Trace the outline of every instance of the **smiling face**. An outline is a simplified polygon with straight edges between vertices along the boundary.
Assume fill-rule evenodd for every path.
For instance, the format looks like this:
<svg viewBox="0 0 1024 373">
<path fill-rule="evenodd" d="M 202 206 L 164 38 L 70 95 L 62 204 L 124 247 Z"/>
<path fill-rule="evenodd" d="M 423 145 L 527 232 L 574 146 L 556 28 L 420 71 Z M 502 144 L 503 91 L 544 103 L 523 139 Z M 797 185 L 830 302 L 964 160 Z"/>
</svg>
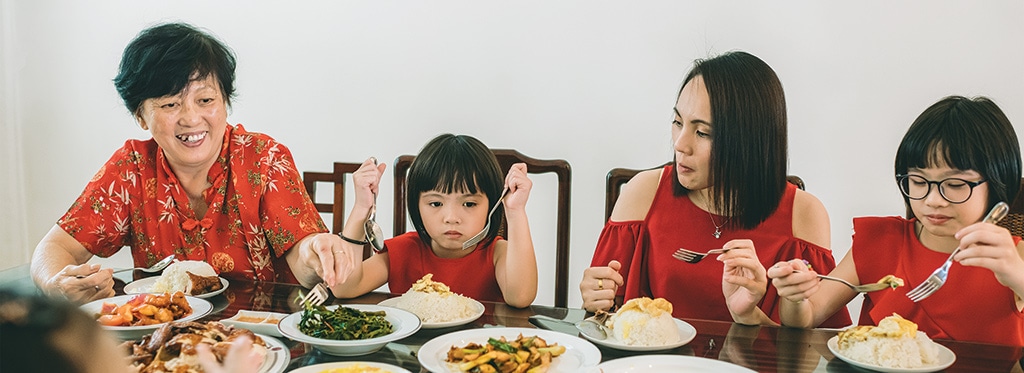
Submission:
<svg viewBox="0 0 1024 373">
<path fill-rule="evenodd" d="M 194 80 L 179 93 L 175 95 L 146 99 L 141 105 L 136 118 L 142 128 L 150 131 L 154 139 L 164 152 L 171 168 L 177 171 L 192 171 L 206 172 L 216 160 L 220 152 L 227 123 L 227 114 L 226 103 L 214 75 L 211 74 L 204 79 Z"/>
<path fill-rule="evenodd" d="M 910 206 L 923 228 L 920 234 L 921 241 L 928 247 L 938 248 L 928 242 L 934 239 L 949 241 L 955 246 L 958 241 L 953 237 L 955 233 L 964 227 L 980 221 L 986 212 L 988 196 L 988 183 L 982 183 L 974 188 L 969 199 L 962 203 L 954 204 L 944 199 L 937 189 L 937 185 L 932 185 L 930 192 L 921 200 L 909 200 Z M 958 178 L 973 182 L 980 182 L 983 178 L 981 174 L 973 170 L 962 170 L 951 168 L 943 163 L 935 167 L 908 169 L 908 174 L 920 176 L 931 181 L 941 181 L 948 178 Z M 967 186 L 957 186 L 961 188 L 967 188 Z"/>
<path fill-rule="evenodd" d="M 675 116 L 672 129 L 672 138 L 675 155 L 677 177 L 681 185 L 690 190 L 699 190 L 709 187 L 712 124 L 710 99 L 702 77 L 698 75 L 689 81 L 683 88 L 675 106 Z"/>
<path fill-rule="evenodd" d="M 440 257 L 462 257 L 473 250 L 462 250 L 462 244 L 482 230 L 486 223 L 488 208 L 488 198 L 482 193 L 471 194 L 462 192 L 448 193 L 442 193 L 435 190 L 420 193 L 419 204 L 419 210 L 425 230 L 431 239 L 432 250 Z"/>
</svg>

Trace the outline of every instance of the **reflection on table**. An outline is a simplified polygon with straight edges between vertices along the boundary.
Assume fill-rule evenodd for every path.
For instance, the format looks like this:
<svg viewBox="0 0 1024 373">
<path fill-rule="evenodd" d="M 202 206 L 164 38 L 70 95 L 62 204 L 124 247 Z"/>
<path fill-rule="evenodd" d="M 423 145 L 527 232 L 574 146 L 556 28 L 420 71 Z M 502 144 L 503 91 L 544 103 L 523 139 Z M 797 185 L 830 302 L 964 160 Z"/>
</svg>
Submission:
<svg viewBox="0 0 1024 373">
<path fill-rule="evenodd" d="M 690 343 L 669 351 L 645 352 L 622 351 L 599 346 L 603 361 L 645 354 L 671 354 L 703 357 L 729 362 L 760 372 L 864 372 L 832 356 L 827 346 L 828 339 L 836 335 L 837 331 L 821 329 L 807 330 L 792 328 L 747 326 L 726 322 L 689 319 L 685 321 L 696 327 L 697 335 Z M 369 355 L 353 357 L 341 357 L 324 354 L 308 345 L 283 338 L 283 342 L 290 348 L 292 360 L 288 369 L 327 362 L 342 361 L 373 361 L 397 365 L 414 372 L 423 371 L 416 356 L 421 345 L 438 336 L 465 329 L 498 326 L 536 328 L 535 322 L 549 329 L 577 336 L 576 330 L 570 325 L 531 321 L 530 316 L 541 315 L 573 322 L 580 320 L 586 316 L 584 310 L 541 306 L 533 306 L 522 309 L 512 308 L 502 303 L 482 302 L 485 307 L 484 315 L 474 322 L 461 326 L 438 329 L 422 329 L 409 337 L 389 344 L 382 350 Z M 286 313 L 297 312 L 299 308 L 295 301 L 306 290 L 298 286 L 288 284 L 233 281 L 230 286 L 222 295 L 210 299 L 214 304 L 214 310 L 205 320 L 219 320 L 234 316 L 239 310 L 272 311 Z M 1024 350 L 1018 347 L 991 345 L 940 340 L 939 343 L 951 349 L 956 355 L 956 362 L 946 372 L 1021 372 L 1020 361 L 1024 355 Z M 326 304 L 376 304 L 396 295 L 381 293 L 371 293 L 358 298 L 349 300 L 332 299 Z"/>
<path fill-rule="evenodd" d="M 686 319 L 697 331 L 696 337 L 686 345 L 668 351 L 646 352 L 622 351 L 599 346 L 603 361 L 647 354 L 669 354 L 702 357 L 728 362 L 760 372 L 864 372 L 832 356 L 826 342 L 838 332 L 824 329 L 807 330 L 781 327 L 745 326 L 727 322 Z M 389 344 L 383 349 L 373 354 L 354 357 L 340 357 L 325 354 L 306 344 L 279 338 L 289 350 L 291 358 L 288 370 L 319 363 L 341 361 L 372 361 L 400 366 L 413 372 L 423 372 L 416 355 L 422 345 L 435 337 L 466 329 L 497 326 L 535 328 L 534 322 L 556 331 L 578 336 L 574 326 L 531 321 L 530 316 L 541 315 L 573 322 L 578 321 L 587 316 L 583 310 L 542 306 L 533 306 L 522 309 L 512 308 L 502 303 L 482 302 L 485 307 L 484 315 L 470 324 L 442 329 L 422 329 L 407 338 Z M 296 300 L 307 291 L 299 285 L 232 280 L 223 294 L 206 299 L 213 304 L 213 311 L 201 320 L 220 320 L 232 317 L 240 310 L 266 311 L 284 313 L 298 312 Z M 1020 362 L 1024 354 L 1024 349 L 1017 347 L 937 340 L 956 354 L 956 361 L 946 372 L 1022 372 Z M 28 265 L 0 271 L 0 287 L 35 288 L 28 276 Z M 395 295 L 382 293 L 371 293 L 352 300 L 331 299 L 327 304 L 376 304 Z M 115 289 L 122 293 L 124 282 L 118 280 Z"/>
</svg>

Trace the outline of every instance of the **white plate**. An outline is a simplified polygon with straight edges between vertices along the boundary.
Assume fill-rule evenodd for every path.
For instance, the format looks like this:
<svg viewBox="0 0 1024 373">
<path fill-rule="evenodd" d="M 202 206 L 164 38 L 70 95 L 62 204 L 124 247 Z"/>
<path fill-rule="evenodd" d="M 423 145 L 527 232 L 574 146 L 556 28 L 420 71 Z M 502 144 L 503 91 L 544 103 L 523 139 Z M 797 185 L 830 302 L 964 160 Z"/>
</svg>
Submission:
<svg viewBox="0 0 1024 373">
<path fill-rule="evenodd" d="M 158 276 L 153 276 L 134 281 L 125 285 L 124 292 L 128 294 L 150 293 L 151 288 L 160 277 Z M 223 293 L 227 288 L 229 284 L 228 280 L 219 277 L 222 287 L 215 291 L 193 296 L 200 298 L 209 298 Z"/>
<path fill-rule="evenodd" d="M 483 304 L 471 298 L 466 297 L 472 302 L 474 309 L 474 314 L 467 318 L 449 321 L 447 322 L 437 322 L 429 323 L 421 320 L 423 329 L 433 329 L 457 326 L 466 324 L 476 320 L 483 315 L 485 309 Z M 399 302 L 401 297 L 396 297 L 394 298 L 390 298 L 380 302 L 378 305 L 397 308 Z M 411 312 L 411 310 L 406 310 Z"/>
<path fill-rule="evenodd" d="M 324 353 L 337 356 L 356 356 L 369 354 L 378 351 L 390 342 L 402 339 L 414 333 L 420 329 L 421 323 L 418 317 L 410 312 L 395 308 L 372 305 L 351 304 L 343 306 L 365 312 L 370 311 L 384 311 L 386 320 L 393 325 L 393 332 L 384 336 L 362 340 L 334 340 L 312 337 L 300 331 L 298 327 L 303 311 L 298 311 L 287 316 L 278 324 L 280 332 L 283 336 L 296 341 L 310 344 Z M 325 307 L 330 310 L 336 309 L 339 305 L 334 305 Z"/>
<path fill-rule="evenodd" d="M 756 373 L 755 371 L 738 365 L 718 360 L 700 357 L 679 355 L 640 355 L 610 360 L 599 364 L 596 368 L 589 371 L 598 373 L 629 372 L 657 373 L 692 372 L 727 373 L 731 372 L 744 373 Z"/>
<path fill-rule="evenodd" d="M 857 361 L 851 358 L 846 357 L 838 348 L 838 336 L 834 336 L 827 341 L 827 346 L 832 353 L 841 360 L 849 364 L 862 368 L 881 372 L 892 373 L 919 373 L 934 372 L 942 370 L 950 366 L 954 363 L 956 358 L 954 353 L 946 347 L 940 344 L 936 343 L 938 350 L 938 362 L 937 364 L 916 368 L 891 368 Z"/>
<path fill-rule="evenodd" d="M 269 335 L 279 337 L 283 337 L 278 327 L 278 323 L 289 315 L 288 314 L 269 312 L 262 312 L 246 310 L 239 310 L 238 313 L 230 318 L 220 320 L 221 323 L 235 327 L 251 330 L 255 333 Z M 243 317 L 249 319 L 258 319 L 263 321 L 252 322 L 239 320 Z M 272 322 L 264 322 L 270 320 Z"/>
<path fill-rule="evenodd" d="M 450 333 L 436 337 L 422 345 L 418 353 L 418 360 L 424 368 L 434 373 L 451 372 L 459 372 L 457 365 L 446 362 L 448 352 L 452 346 L 464 346 L 472 342 L 479 344 L 486 344 L 489 338 L 497 338 L 504 337 L 509 340 L 514 340 L 521 334 L 526 337 L 533 336 L 539 336 L 550 344 L 555 343 L 566 347 L 566 352 L 553 359 L 548 372 L 554 373 L 561 372 L 577 372 L 581 370 L 595 367 L 601 362 L 601 354 L 597 347 L 583 339 L 565 334 L 541 329 L 523 328 L 508 328 L 497 327 L 464 330 Z"/>
<path fill-rule="evenodd" d="M 290 372 L 293 373 L 320 373 L 328 369 L 344 368 L 358 365 L 363 366 L 383 369 L 385 371 L 392 373 L 411 373 L 411 372 L 403 368 L 394 365 L 382 363 L 362 361 L 353 361 L 349 362 L 339 362 L 323 363 L 299 368 Z"/>
<path fill-rule="evenodd" d="M 257 372 L 262 373 L 280 373 L 285 372 L 290 361 L 290 351 L 280 340 L 258 333 L 257 334 L 267 345 L 268 351 L 263 363 Z"/>
<path fill-rule="evenodd" d="M 602 340 L 592 338 L 585 334 L 581 333 L 584 337 L 594 343 L 607 347 L 621 350 L 634 351 L 656 351 L 672 349 L 685 345 L 694 339 L 697 334 L 696 329 L 690 324 L 682 320 L 673 318 L 679 332 L 680 339 L 676 342 L 658 346 L 646 346 L 628 345 L 616 339 L 614 335 L 610 333 L 606 339 Z M 611 332 L 611 329 L 607 330 Z"/>
<path fill-rule="evenodd" d="M 165 323 L 142 326 L 101 326 L 105 329 L 114 332 L 117 336 L 123 340 L 130 340 L 137 339 L 158 329 L 158 328 Z M 127 294 L 98 300 L 80 306 L 80 308 L 89 315 L 93 317 L 101 312 L 103 303 L 112 303 L 121 306 L 139 294 Z M 209 301 L 191 296 L 184 296 L 194 312 L 175 321 L 189 321 L 199 319 L 212 311 L 213 306 Z"/>
</svg>

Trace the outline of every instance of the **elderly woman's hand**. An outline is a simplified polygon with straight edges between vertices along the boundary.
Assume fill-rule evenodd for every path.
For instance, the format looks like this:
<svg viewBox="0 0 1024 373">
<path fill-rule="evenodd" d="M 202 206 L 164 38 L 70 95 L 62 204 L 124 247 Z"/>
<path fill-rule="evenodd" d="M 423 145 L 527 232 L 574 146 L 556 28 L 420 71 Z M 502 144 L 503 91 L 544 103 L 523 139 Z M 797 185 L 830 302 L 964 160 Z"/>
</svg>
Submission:
<svg viewBox="0 0 1024 373">
<path fill-rule="evenodd" d="M 311 287 L 322 280 L 330 287 L 343 283 L 361 262 L 362 253 L 347 248 L 345 243 L 338 235 L 327 233 L 314 233 L 299 242 L 299 258 L 304 267 L 310 269 L 310 273 L 315 274 L 315 278 L 298 278 L 304 286 Z"/>
<path fill-rule="evenodd" d="M 595 312 L 598 310 L 607 310 L 611 308 L 615 305 L 615 298 L 618 287 L 623 285 L 624 281 L 622 276 L 619 272 L 622 264 L 612 259 L 606 267 L 592 267 L 585 269 L 583 279 L 580 284 L 580 288 L 583 301 L 583 308 L 590 312 Z"/>
<path fill-rule="evenodd" d="M 50 295 L 59 295 L 76 304 L 83 304 L 91 301 L 110 297 L 115 295 L 113 288 L 113 269 L 101 269 L 99 264 L 83 264 L 81 265 L 67 265 L 49 280 L 48 284 L 44 286 Z"/>
</svg>

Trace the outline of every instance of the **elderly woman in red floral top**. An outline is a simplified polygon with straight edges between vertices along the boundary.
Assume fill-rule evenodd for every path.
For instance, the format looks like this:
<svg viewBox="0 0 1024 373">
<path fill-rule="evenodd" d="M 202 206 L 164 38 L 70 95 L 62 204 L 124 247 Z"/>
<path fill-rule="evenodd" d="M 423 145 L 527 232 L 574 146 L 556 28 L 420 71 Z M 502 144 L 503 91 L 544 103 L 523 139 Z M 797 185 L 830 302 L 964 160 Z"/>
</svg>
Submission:
<svg viewBox="0 0 1024 373">
<path fill-rule="evenodd" d="M 141 128 L 153 134 L 150 140 L 128 140 L 95 175 L 76 202 L 38 244 L 31 264 L 34 281 L 47 293 L 62 295 L 73 301 L 82 303 L 114 295 L 112 270 L 85 264 L 93 255 L 108 257 L 127 245 L 131 248 L 136 267 L 146 267 L 171 254 L 182 260 L 208 261 L 222 277 L 296 283 L 309 287 L 322 280 L 333 286 L 342 281 L 360 260 L 361 251 L 328 232 L 305 191 L 289 150 L 269 136 L 227 124 L 227 109 L 234 92 L 235 57 L 227 47 L 209 35 L 185 23 L 157 25 L 141 32 L 125 49 L 114 85 Z"/>
</svg>

